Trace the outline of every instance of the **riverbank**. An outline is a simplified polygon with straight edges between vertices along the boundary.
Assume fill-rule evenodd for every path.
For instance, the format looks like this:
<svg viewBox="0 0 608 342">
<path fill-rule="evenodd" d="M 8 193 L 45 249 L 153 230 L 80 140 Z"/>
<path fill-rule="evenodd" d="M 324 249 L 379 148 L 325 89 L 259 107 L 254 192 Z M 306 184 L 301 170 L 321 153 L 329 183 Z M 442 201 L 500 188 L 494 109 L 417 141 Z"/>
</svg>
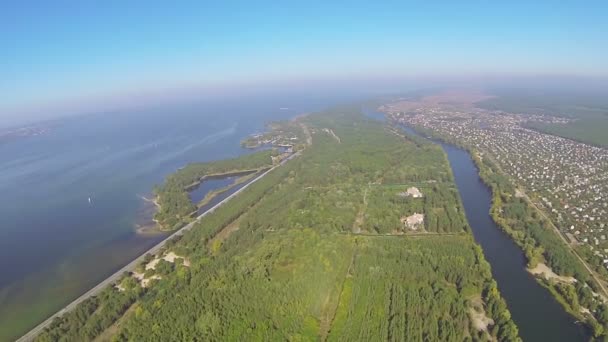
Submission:
<svg viewBox="0 0 608 342">
<path fill-rule="evenodd" d="M 496 220 L 497 206 L 502 202 L 496 201 L 496 196 L 500 193 L 495 186 L 490 186 L 487 172 L 478 166 L 477 152 L 458 146 L 434 140 L 437 143 L 441 144 L 448 156 L 465 207 L 466 215 L 475 237 L 482 247 L 485 255 L 492 267 L 492 272 L 500 290 L 506 299 L 510 310 L 524 340 L 580 341 L 588 339 L 589 333 L 582 327 L 574 324 L 581 316 L 570 315 L 575 311 L 564 310 L 562 300 L 555 297 L 555 293 L 546 289 L 540 280 L 530 274 L 526 269 L 527 258 L 522 247 L 517 242 Z M 427 130 L 421 130 L 422 134 L 408 127 L 404 127 L 407 133 L 423 138 L 431 137 L 440 140 L 444 140 Z"/>
</svg>

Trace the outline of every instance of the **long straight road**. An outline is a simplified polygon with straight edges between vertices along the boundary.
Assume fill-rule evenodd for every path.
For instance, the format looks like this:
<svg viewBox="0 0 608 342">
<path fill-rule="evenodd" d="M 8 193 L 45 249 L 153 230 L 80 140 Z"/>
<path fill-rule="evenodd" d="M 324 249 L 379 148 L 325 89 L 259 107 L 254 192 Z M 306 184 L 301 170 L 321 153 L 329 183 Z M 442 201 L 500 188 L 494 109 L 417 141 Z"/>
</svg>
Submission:
<svg viewBox="0 0 608 342">
<path fill-rule="evenodd" d="M 229 196 L 200 215 L 193 221 L 166 237 L 166 238 L 114 273 L 94 287 L 48 318 L 17 340 L 17 342 L 27 342 L 31 341 L 45 328 L 52 323 L 53 320 L 72 310 L 79 304 L 85 300 L 101 292 L 105 287 L 110 285 L 117 281 L 125 272 L 129 272 L 135 269 L 138 264 L 143 261 L 146 254 L 155 254 L 172 238 L 176 236 L 182 235 L 189 230 L 199 221 L 207 215 L 213 212 L 219 207 L 233 198 L 250 186 L 278 167 L 282 166 L 286 162 L 299 155 L 302 152 L 296 152 L 283 160 L 281 163 L 271 168 L 253 179 Z"/>
</svg>

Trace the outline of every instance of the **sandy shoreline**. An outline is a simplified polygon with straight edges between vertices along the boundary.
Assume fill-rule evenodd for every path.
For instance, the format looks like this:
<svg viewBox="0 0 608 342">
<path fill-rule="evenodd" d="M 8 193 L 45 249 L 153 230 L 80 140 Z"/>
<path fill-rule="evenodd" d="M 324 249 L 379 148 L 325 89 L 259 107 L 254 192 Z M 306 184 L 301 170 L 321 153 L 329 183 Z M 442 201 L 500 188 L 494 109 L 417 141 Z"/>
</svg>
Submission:
<svg viewBox="0 0 608 342">
<path fill-rule="evenodd" d="M 549 267 L 543 263 L 538 263 L 536 267 L 532 268 L 527 268 L 528 272 L 536 276 L 541 276 L 547 280 L 555 280 L 561 282 L 572 284 L 578 281 L 573 277 L 561 276 L 557 274 Z"/>
</svg>

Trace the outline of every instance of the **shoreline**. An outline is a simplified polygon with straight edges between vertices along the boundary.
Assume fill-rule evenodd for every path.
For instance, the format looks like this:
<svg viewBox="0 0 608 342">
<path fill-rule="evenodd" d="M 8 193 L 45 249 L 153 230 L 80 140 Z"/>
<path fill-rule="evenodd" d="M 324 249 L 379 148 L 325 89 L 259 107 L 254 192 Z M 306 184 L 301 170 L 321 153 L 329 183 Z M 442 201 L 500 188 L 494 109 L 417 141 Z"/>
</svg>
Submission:
<svg viewBox="0 0 608 342">
<path fill-rule="evenodd" d="M 540 286 L 550 293 L 550 295 L 576 323 L 579 322 L 583 323 L 586 329 L 592 329 L 592 323 L 579 313 L 573 310 L 570 304 L 566 302 L 562 296 L 558 294 L 554 287 L 550 285 L 553 280 L 553 282 L 572 285 L 578 281 L 576 278 L 572 277 L 563 276 L 553 272 L 551 268 L 543 262 L 539 262 L 539 264 L 533 269 L 524 264 L 524 269 L 535 281 Z M 428 135 L 428 139 L 437 143 L 442 143 L 450 145 L 462 150 L 469 154 L 479 174 L 479 178 L 484 185 L 488 187 L 492 197 L 496 195 L 496 188 L 484 175 L 488 167 L 483 164 L 481 158 L 480 151 L 470 146 L 448 138 L 427 129 L 421 127 L 405 125 L 420 134 Z M 492 220 L 496 225 L 516 246 L 523 254 L 524 251 L 522 243 L 515 238 L 513 230 L 500 220 L 495 219 L 499 211 L 494 200 L 492 200 L 489 213 Z M 587 269 L 592 278 L 599 283 L 592 273 Z M 559 237 L 564 238 L 557 232 L 552 232 Z M 579 257 L 579 261 L 586 267 L 586 265 Z M 545 265 L 546 271 L 542 266 L 538 267 L 541 264 Z M 499 168 L 496 172 L 503 173 Z M 524 260 L 528 261 L 524 253 Z M 525 195 L 526 201 L 530 200 Z M 599 287 L 603 290 L 601 283 Z"/>
<path fill-rule="evenodd" d="M 158 221 L 154 217 L 155 213 L 160 209 L 160 205 L 157 197 L 149 198 L 143 195 L 137 195 L 143 201 L 142 206 L 138 210 L 135 221 L 133 224 L 134 229 L 136 234 L 141 235 L 148 236 L 159 235 L 167 232 L 161 229 Z"/>
<path fill-rule="evenodd" d="M 186 224 L 179 229 L 169 233 L 164 239 L 137 257 L 86 292 L 75 299 L 67 305 L 34 327 L 15 341 L 20 342 L 31 341 L 35 339 L 37 335 L 56 319 L 62 316 L 69 311 L 73 310 L 78 304 L 91 297 L 96 295 L 108 286 L 112 284 L 123 276 L 125 272 L 129 272 L 133 270 L 143 261 L 147 254 L 156 254 L 163 248 L 168 241 L 175 237 L 180 236 L 194 227 L 199 220 L 212 213 L 219 207 L 226 203 L 269 173 L 301 153 L 293 153 L 279 164 L 272 167 L 256 177 L 239 189 L 195 218 L 195 220 Z"/>
</svg>

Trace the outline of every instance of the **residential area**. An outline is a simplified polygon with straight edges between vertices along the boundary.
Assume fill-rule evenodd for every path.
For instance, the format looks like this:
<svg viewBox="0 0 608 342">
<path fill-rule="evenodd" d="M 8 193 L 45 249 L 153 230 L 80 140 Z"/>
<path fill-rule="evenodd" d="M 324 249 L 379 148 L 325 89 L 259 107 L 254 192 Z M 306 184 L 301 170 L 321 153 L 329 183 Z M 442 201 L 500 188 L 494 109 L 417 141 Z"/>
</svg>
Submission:
<svg viewBox="0 0 608 342">
<path fill-rule="evenodd" d="M 387 105 L 384 109 L 392 120 L 415 128 L 427 129 L 479 150 L 483 158 L 493 158 L 504 172 L 509 175 L 520 189 L 520 195 L 527 194 L 538 207 L 543 209 L 571 244 L 586 244 L 594 255 L 601 258 L 608 269 L 608 234 L 606 225 L 608 221 L 608 150 L 588 145 L 526 128 L 527 123 L 535 121 L 562 123 L 567 119 L 548 116 L 512 114 L 503 112 L 494 112 L 476 108 L 456 109 L 439 106 L 431 107 L 409 108 L 405 111 Z"/>
</svg>

